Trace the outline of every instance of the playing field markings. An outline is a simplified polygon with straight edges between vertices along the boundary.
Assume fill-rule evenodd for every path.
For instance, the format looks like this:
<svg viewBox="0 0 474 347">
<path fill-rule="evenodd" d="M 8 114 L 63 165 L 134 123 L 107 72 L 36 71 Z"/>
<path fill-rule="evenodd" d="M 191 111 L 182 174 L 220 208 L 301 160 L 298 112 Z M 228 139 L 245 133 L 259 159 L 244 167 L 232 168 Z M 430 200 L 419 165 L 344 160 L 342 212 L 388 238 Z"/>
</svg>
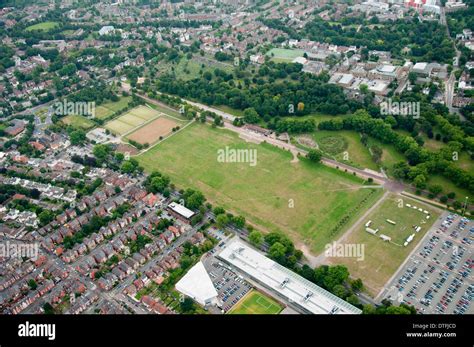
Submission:
<svg viewBox="0 0 474 347">
<path fill-rule="evenodd" d="M 159 115 L 154 118 L 151 119 L 140 125 L 139 125 L 127 132 L 120 136 L 125 137 L 134 132 L 147 125 L 160 117 L 160 115 Z"/>
<path fill-rule="evenodd" d="M 255 302 L 264 307 L 268 310 L 269 308 L 273 306 L 273 304 L 264 298 L 265 297 L 259 296 Z M 263 300 L 263 304 L 262 302 Z"/>
<path fill-rule="evenodd" d="M 163 139 L 155 143 L 149 147 L 144 150 L 140 152 L 133 156 L 137 156 L 145 153 L 156 146 L 168 139 L 172 137 L 189 126 L 190 125 L 196 120 L 192 119 L 191 121 L 181 128 L 167 136 Z"/>
</svg>

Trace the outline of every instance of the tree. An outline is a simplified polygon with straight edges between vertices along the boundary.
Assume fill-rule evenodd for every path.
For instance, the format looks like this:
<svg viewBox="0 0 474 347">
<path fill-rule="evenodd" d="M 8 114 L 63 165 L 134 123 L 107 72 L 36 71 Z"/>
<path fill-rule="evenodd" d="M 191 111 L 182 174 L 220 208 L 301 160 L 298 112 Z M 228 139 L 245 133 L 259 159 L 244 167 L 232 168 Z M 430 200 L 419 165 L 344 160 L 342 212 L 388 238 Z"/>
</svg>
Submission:
<svg viewBox="0 0 474 347">
<path fill-rule="evenodd" d="M 435 196 L 439 195 L 442 191 L 442 186 L 440 185 L 433 185 L 429 186 L 429 191 Z"/>
<path fill-rule="evenodd" d="M 270 257 L 271 258 L 279 262 L 282 262 L 284 259 L 286 252 L 286 247 L 282 244 L 279 242 L 275 242 L 269 249 L 268 254 Z"/>
<path fill-rule="evenodd" d="M 184 196 L 185 203 L 188 208 L 193 209 L 199 209 L 200 206 L 205 202 L 205 198 L 203 194 L 201 192 L 190 189 L 189 189 L 185 191 Z"/>
<path fill-rule="evenodd" d="M 170 182 L 170 178 L 166 176 L 156 176 L 158 177 L 154 177 L 151 179 L 150 188 L 151 192 L 154 193 L 160 192 L 161 193 L 169 186 Z"/>
<path fill-rule="evenodd" d="M 43 210 L 38 216 L 41 225 L 45 225 L 52 221 L 53 217 L 54 219 L 54 215 L 51 211 L 47 210 Z"/>
<path fill-rule="evenodd" d="M 317 163 L 318 163 L 321 161 L 322 157 L 322 155 L 320 151 L 313 149 L 307 153 L 307 158 L 311 161 Z"/>
<path fill-rule="evenodd" d="M 259 122 L 260 118 L 258 114 L 254 108 L 248 108 L 244 110 L 244 119 L 246 123 L 249 123 L 254 124 Z"/>
<path fill-rule="evenodd" d="M 100 160 L 105 160 L 109 154 L 111 150 L 109 146 L 102 144 L 96 144 L 93 149 L 93 153 L 96 158 Z"/>
<path fill-rule="evenodd" d="M 117 162 L 121 162 L 123 161 L 125 157 L 123 153 L 117 152 L 115 155 L 115 160 L 119 161 Z"/>
<path fill-rule="evenodd" d="M 193 300 L 191 298 L 185 297 L 180 303 L 180 307 L 183 313 L 194 313 L 195 309 L 195 305 Z"/>
<path fill-rule="evenodd" d="M 424 175 L 420 174 L 421 175 L 418 175 L 414 178 L 413 182 L 416 187 L 420 189 L 424 189 L 426 186 L 426 177 Z"/>
<path fill-rule="evenodd" d="M 35 280 L 34 279 L 30 279 L 28 282 L 28 286 L 29 286 L 31 290 L 35 290 L 37 288 L 37 284 Z"/>
<path fill-rule="evenodd" d="M 246 221 L 245 217 L 241 216 L 237 216 L 233 218 L 232 219 L 232 223 L 238 228 L 244 228 Z"/>
<path fill-rule="evenodd" d="M 219 214 L 216 218 L 216 225 L 220 228 L 222 229 L 223 228 L 229 223 L 229 219 L 227 215 L 225 214 Z"/>
<path fill-rule="evenodd" d="M 86 139 L 86 136 L 84 131 L 80 130 L 75 130 L 70 133 L 70 138 L 71 144 L 75 145 L 79 145 L 83 144 Z"/>
<path fill-rule="evenodd" d="M 333 287 L 332 292 L 335 295 L 343 299 L 347 296 L 347 292 L 346 288 L 342 285 L 338 284 Z"/>
<path fill-rule="evenodd" d="M 417 74 L 415 72 L 411 72 L 408 74 L 408 78 L 410 82 L 412 85 L 415 84 L 415 83 L 417 79 Z"/>
<path fill-rule="evenodd" d="M 55 314 L 54 308 L 52 306 L 49 302 L 46 302 L 43 306 L 44 313 L 47 314 Z"/>
<path fill-rule="evenodd" d="M 121 171 L 128 174 L 133 173 L 135 169 L 135 165 L 130 161 L 124 161 L 121 167 Z"/>
<path fill-rule="evenodd" d="M 224 214 L 225 212 L 224 208 L 217 206 L 219 207 L 215 207 L 213 210 L 214 215 L 217 216 L 221 214 Z"/>
<path fill-rule="evenodd" d="M 345 299 L 347 302 L 355 306 L 359 305 L 360 304 L 359 300 L 357 296 L 353 294 L 350 295 L 345 298 Z"/>
<path fill-rule="evenodd" d="M 250 232 L 249 236 L 249 240 L 252 244 L 258 248 L 260 248 L 264 241 L 263 235 L 258 231 L 254 230 L 255 231 Z"/>
<path fill-rule="evenodd" d="M 384 313 L 393 315 L 395 314 L 399 315 L 400 314 L 411 314 L 411 311 L 408 309 L 404 307 L 400 306 L 389 306 Z"/>
<path fill-rule="evenodd" d="M 351 287 L 353 291 L 359 292 L 364 288 L 362 280 L 360 278 L 352 281 L 351 282 Z"/>
</svg>

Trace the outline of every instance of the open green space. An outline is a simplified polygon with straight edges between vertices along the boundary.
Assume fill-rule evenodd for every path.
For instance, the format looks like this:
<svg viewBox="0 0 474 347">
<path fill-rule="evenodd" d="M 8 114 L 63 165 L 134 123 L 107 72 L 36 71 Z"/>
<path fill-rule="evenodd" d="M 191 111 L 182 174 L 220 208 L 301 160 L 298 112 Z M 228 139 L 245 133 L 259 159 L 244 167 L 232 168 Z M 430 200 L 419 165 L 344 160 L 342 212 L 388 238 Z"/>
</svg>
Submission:
<svg viewBox="0 0 474 347">
<path fill-rule="evenodd" d="M 283 308 L 280 304 L 271 298 L 257 291 L 252 291 L 239 301 L 229 312 L 229 314 L 277 314 L 281 312 Z"/>
<path fill-rule="evenodd" d="M 95 124 L 93 121 L 83 116 L 79 115 L 69 115 L 61 119 L 62 122 L 68 125 L 70 125 L 76 128 L 84 129 L 84 130 L 92 128 Z"/>
<path fill-rule="evenodd" d="M 362 144 L 360 135 L 357 132 L 348 130 L 334 131 L 318 130 L 311 134 L 312 137 L 319 147 L 320 150 L 328 156 L 334 158 L 334 159 L 362 169 L 366 168 L 378 171 L 378 166 L 373 160 L 371 155 L 369 149 Z"/>
<path fill-rule="evenodd" d="M 439 215 L 437 211 L 431 207 L 403 196 L 389 195 L 384 201 L 363 220 L 362 224 L 351 233 L 343 243 L 348 244 L 360 244 L 364 246 L 364 257 L 359 260 L 355 257 L 336 257 L 330 258 L 332 262 L 346 265 L 354 278 L 361 278 L 369 292 L 375 296 L 395 272 L 433 224 Z M 367 232 L 365 224 L 371 220 L 370 229 L 378 229 L 377 234 L 373 235 Z M 415 233 L 414 240 L 405 247 L 404 242 L 412 233 Z M 383 234 L 390 237 L 392 241 L 383 241 L 378 235 Z M 414 226 L 420 226 L 421 230 L 416 234 Z M 428 211 L 430 218 L 426 218 L 424 210 Z M 388 223 L 387 219 L 396 223 L 395 225 Z M 413 206 L 424 209 L 421 211 L 413 208 Z M 411 207 L 406 206 L 408 203 Z"/>
<path fill-rule="evenodd" d="M 156 118 L 161 114 L 153 108 L 146 106 L 139 106 L 132 109 L 125 114 L 105 124 L 105 128 L 116 134 L 121 135 L 129 132 L 134 129 L 136 129 L 152 119 Z"/>
<path fill-rule="evenodd" d="M 60 24 L 57 22 L 52 21 L 48 21 L 46 22 L 38 23 L 30 26 L 25 29 L 28 31 L 39 30 L 44 31 L 48 31 L 52 29 L 57 27 Z"/>
<path fill-rule="evenodd" d="M 214 106 L 214 108 L 216 108 L 224 112 L 226 112 L 236 117 L 244 117 L 244 112 L 241 110 L 230 107 L 226 105 L 221 105 L 217 106 Z"/>
<path fill-rule="evenodd" d="M 95 116 L 100 119 L 104 119 L 108 118 L 114 114 L 116 112 L 126 108 L 130 102 L 132 98 L 130 97 L 120 97 L 120 100 L 116 102 L 108 102 L 98 106 L 96 108 Z"/>
<path fill-rule="evenodd" d="M 444 191 L 439 195 L 449 194 L 447 193 L 453 192 L 456 194 L 455 199 L 461 202 L 465 202 L 465 196 L 470 197 L 470 201 L 472 202 L 472 194 L 470 194 L 468 190 L 461 188 L 457 186 L 448 179 L 440 175 L 430 175 L 427 182 L 428 186 L 433 185 L 440 185 Z"/>
<path fill-rule="evenodd" d="M 224 207 L 233 213 L 243 215 L 249 222 L 265 231 L 281 232 L 287 234 L 299 246 L 303 245 L 315 254 L 322 251 L 325 245 L 338 237 L 365 209 L 376 201 L 381 193 L 381 189 L 364 186 L 362 179 L 323 165 L 313 163 L 302 157 L 298 162 L 292 162 L 293 156 L 288 152 L 265 143 L 260 144 L 248 143 L 239 138 L 237 134 L 223 129 L 215 129 L 207 125 L 195 123 L 175 134 L 143 154 L 136 157 L 145 170 L 149 172 L 156 170 L 168 175 L 178 187 L 199 189 L 211 202 Z M 225 150 L 226 146 L 230 149 L 241 150 L 256 150 L 257 162 L 253 167 L 247 162 L 218 162 L 218 150 Z"/>
<path fill-rule="evenodd" d="M 305 51 L 300 49 L 290 49 L 278 48 L 274 48 L 265 54 L 270 57 L 276 62 L 290 62 L 297 57 L 300 57 L 304 55 Z"/>
<path fill-rule="evenodd" d="M 225 63 L 217 61 L 210 57 L 195 56 L 195 57 L 188 59 L 184 57 L 176 63 L 164 62 L 160 61 L 160 64 L 156 68 L 161 73 L 168 73 L 173 72 L 176 74 L 176 78 L 182 80 L 186 81 L 200 77 L 201 73 L 208 72 L 213 73 L 216 68 L 224 71 L 228 73 L 232 73 L 234 69 L 231 61 Z"/>
<path fill-rule="evenodd" d="M 376 146 L 380 147 L 382 150 L 381 164 L 383 168 L 385 168 L 388 172 L 389 175 L 392 170 L 394 164 L 398 163 L 398 162 L 402 161 L 407 162 L 406 158 L 399 152 L 397 150 L 393 144 L 387 144 L 383 143 L 377 139 L 369 137 L 368 143 L 369 147 Z"/>
<path fill-rule="evenodd" d="M 158 111 L 168 115 L 172 117 L 177 118 L 181 120 L 186 120 L 186 118 L 176 110 L 173 109 L 164 105 L 150 104 L 149 105 L 149 106 Z"/>
</svg>

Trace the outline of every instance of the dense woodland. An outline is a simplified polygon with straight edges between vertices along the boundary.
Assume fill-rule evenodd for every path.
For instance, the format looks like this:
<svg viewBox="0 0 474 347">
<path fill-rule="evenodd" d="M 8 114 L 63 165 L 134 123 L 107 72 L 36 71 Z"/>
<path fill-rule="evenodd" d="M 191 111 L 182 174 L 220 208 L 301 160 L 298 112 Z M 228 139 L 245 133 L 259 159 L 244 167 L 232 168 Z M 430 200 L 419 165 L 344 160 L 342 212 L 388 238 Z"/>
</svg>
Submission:
<svg viewBox="0 0 474 347">
<path fill-rule="evenodd" d="M 390 51 L 394 57 L 401 57 L 403 48 L 408 47 L 410 50 L 406 57 L 416 61 L 434 61 L 450 63 L 454 55 L 453 44 L 447 37 L 445 27 L 436 22 L 419 22 L 417 18 L 398 20 L 392 23 L 378 23 L 376 16 L 366 25 L 362 25 L 359 29 L 357 24 L 345 27 L 341 24 L 331 24 L 321 19 L 316 19 L 308 23 L 304 30 L 305 36 L 311 40 L 347 46 L 353 45 L 359 47 L 363 46 L 371 50 Z"/>
<path fill-rule="evenodd" d="M 253 108 L 264 121 L 269 121 L 272 117 L 291 115 L 293 109 L 295 115 L 303 115 L 313 112 L 321 112 L 331 114 L 343 114 L 354 111 L 360 107 L 360 103 L 352 100 L 347 100 L 341 88 L 327 83 L 328 78 L 326 74 L 318 76 L 301 73 L 301 64 L 270 64 L 262 67 L 256 76 L 251 79 L 240 81 L 230 74 L 216 70 L 213 76 L 206 76 L 186 82 L 177 80 L 171 75 L 163 75 L 157 83 L 159 91 L 197 100 L 210 105 L 226 105 L 236 109 L 242 109 Z M 304 107 L 298 107 L 299 103 L 303 103 Z"/>
</svg>

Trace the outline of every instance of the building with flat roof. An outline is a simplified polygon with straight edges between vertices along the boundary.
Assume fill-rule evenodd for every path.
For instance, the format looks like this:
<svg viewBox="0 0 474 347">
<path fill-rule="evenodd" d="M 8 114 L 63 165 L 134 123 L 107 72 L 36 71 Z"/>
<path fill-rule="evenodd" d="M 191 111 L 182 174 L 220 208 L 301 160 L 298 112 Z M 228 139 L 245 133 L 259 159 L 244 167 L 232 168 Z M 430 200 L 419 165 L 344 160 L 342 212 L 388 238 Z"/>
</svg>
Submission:
<svg viewBox="0 0 474 347">
<path fill-rule="evenodd" d="M 307 280 L 301 276 L 273 261 L 237 238 L 233 238 L 222 250 L 218 255 L 219 258 L 249 276 L 252 280 L 268 289 L 278 297 L 299 308 L 303 312 L 311 314 L 360 314 L 361 310 L 357 308 L 322 288 Z"/>
<path fill-rule="evenodd" d="M 173 202 L 168 205 L 168 210 L 174 217 L 186 222 L 189 222 L 192 217 L 193 217 L 195 213 L 184 206 L 180 204 Z"/>
</svg>

